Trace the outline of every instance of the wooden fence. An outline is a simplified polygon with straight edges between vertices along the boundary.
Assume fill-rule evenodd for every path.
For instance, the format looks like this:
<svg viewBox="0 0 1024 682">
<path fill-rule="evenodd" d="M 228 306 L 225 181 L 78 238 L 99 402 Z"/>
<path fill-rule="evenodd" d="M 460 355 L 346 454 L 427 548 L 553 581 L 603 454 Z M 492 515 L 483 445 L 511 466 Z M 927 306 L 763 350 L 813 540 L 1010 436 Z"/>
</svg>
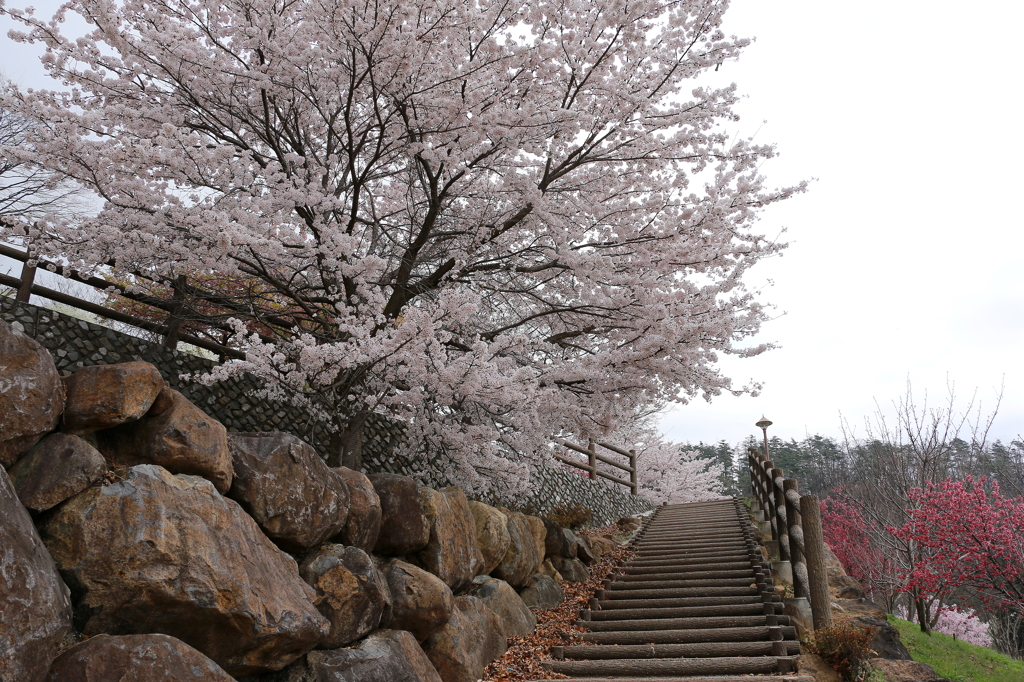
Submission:
<svg viewBox="0 0 1024 682">
<path fill-rule="evenodd" d="M 773 559 L 773 569 L 777 570 L 785 582 L 792 582 L 795 601 L 804 600 L 809 603 L 814 630 L 831 625 L 831 602 L 829 593 L 819 499 L 813 495 L 800 495 L 798 481 L 785 478 L 782 469 L 776 467 L 766 454 L 753 446 L 748 451 L 748 456 L 754 517 L 761 525 L 761 535 L 773 538 L 765 543 Z"/>
<path fill-rule="evenodd" d="M 590 479 L 594 480 L 599 477 L 609 480 L 614 483 L 628 487 L 633 495 L 637 495 L 637 474 L 635 449 L 627 450 L 602 442 L 588 441 L 588 446 L 584 448 L 558 437 L 551 437 L 553 442 L 570 450 L 586 455 L 588 459 L 587 464 L 554 453 L 552 457 L 563 464 L 582 470 L 588 473 Z M 630 475 L 628 480 L 602 471 L 597 468 L 598 461 L 623 471 Z M 628 459 L 628 465 L 623 464 L 607 456 L 597 453 L 597 446 Z"/>
<path fill-rule="evenodd" d="M 182 322 L 180 303 L 162 301 L 154 297 L 129 292 L 124 285 L 96 277 L 85 277 L 61 265 L 41 260 L 34 266 L 29 265 L 30 258 L 28 252 L 0 243 L 0 255 L 23 263 L 21 276 L 17 278 L 0 273 L 0 284 L 16 289 L 16 300 L 27 303 L 33 294 L 94 315 L 140 328 L 161 336 L 164 347 L 174 350 L 179 340 L 215 353 L 223 360 L 227 358 L 244 359 L 245 353 L 210 340 L 180 333 L 179 328 Z M 140 318 L 36 284 L 34 280 L 38 267 L 75 281 L 105 291 L 112 288 L 121 296 L 165 313 L 165 321 L 160 323 Z"/>
</svg>

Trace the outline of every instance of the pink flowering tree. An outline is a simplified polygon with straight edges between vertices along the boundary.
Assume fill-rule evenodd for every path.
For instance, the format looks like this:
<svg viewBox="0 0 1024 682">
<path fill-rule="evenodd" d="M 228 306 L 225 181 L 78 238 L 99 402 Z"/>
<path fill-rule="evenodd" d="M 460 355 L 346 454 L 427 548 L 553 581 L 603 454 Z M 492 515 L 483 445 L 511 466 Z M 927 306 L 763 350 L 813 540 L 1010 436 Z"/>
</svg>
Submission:
<svg viewBox="0 0 1024 682">
<path fill-rule="evenodd" d="M 636 451 L 637 480 L 640 494 L 656 504 L 666 503 L 671 504 L 717 499 L 726 496 L 721 482 L 723 465 L 713 457 L 707 456 L 695 449 L 685 449 L 678 443 L 667 440 L 658 430 L 652 418 L 648 417 L 634 420 L 618 430 L 610 439 Z"/>
<path fill-rule="evenodd" d="M 963 591 L 992 608 L 1024 612 L 1024 498 L 1013 499 L 1002 496 L 995 481 L 988 490 L 985 477 L 977 480 L 969 476 L 962 480 L 948 479 L 910 492 L 910 499 L 917 507 L 910 510 L 908 523 L 892 531 L 896 536 L 929 549 L 926 559 L 916 564 L 907 576 L 907 589 L 949 597 Z"/>
<path fill-rule="evenodd" d="M 700 74 L 736 58 L 747 41 L 724 35 L 720 28 L 727 1 L 642 0 L 605 7 L 579 0 L 524 3 L 386 0 L 378 3 L 257 0 L 70 0 L 52 21 L 0 6 L 27 27 L 18 39 L 45 44 L 44 65 L 67 89 L 29 92 L 6 87 L 0 106 L 37 121 L 28 144 L 10 153 L 85 186 L 103 200 L 102 210 L 85 220 L 50 220 L 3 230 L 29 238 L 38 252 L 124 281 L 178 283 L 184 299 L 217 305 L 196 318 L 237 332 L 233 341 L 247 356 L 217 368 L 213 380 L 248 371 L 266 381 L 266 393 L 304 406 L 336 431 L 333 460 L 359 466 L 361 423 L 375 411 L 407 421 L 411 446 L 447 460 L 451 475 L 472 491 L 500 481 L 511 488 L 527 487 L 531 463 L 543 460 L 547 434 L 599 435 L 612 431 L 641 407 L 740 390 L 715 368 L 720 354 L 755 356 L 769 346 L 743 343 L 758 331 L 766 311 L 742 283 L 748 268 L 782 248 L 753 229 L 759 211 L 803 188 L 767 189 L 758 170 L 774 149 L 732 136 L 736 87 L 703 87 Z M 74 41 L 62 34 L 61 19 L 81 14 L 92 30 Z M 221 291 L 218 280 L 239 283 Z"/>
<path fill-rule="evenodd" d="M 939 611 L 939 615 L 935 625 L 933 631 L 949 635 L 973 645 L 985 647 L 993 647 L 993 642 L 989 630 L 989 625 L 980 619 L 973 609 L 967 608 L 945 607 Z"/>
</svg>

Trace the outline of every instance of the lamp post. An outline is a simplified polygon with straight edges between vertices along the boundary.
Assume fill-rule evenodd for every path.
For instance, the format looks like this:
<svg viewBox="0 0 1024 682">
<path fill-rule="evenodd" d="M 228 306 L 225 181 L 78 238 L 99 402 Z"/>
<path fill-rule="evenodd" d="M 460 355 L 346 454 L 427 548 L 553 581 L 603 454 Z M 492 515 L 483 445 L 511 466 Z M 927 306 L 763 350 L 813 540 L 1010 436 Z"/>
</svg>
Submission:
<svg viewBox="0 0 1024 682">
<path fill-rule="evenodd" d="M 762 418 L 754 425 L 762 429 L 764 437 L 764 449 L 766 458 L 770 459 L 768 440 L 767 435 L 767 428 L 773 424 L 762 415 Z"/>
</svg>

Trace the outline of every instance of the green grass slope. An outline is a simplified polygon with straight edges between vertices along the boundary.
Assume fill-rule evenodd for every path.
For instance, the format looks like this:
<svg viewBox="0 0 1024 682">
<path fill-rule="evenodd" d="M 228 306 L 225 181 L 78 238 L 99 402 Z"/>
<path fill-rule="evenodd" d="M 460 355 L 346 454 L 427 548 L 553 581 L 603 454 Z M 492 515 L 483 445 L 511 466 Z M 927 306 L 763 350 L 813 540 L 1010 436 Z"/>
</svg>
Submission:
<svg viewBox="0 0 1024 682">
<path fill-rule="evenodd" d="M 930 636 L 922 633 L 917 625 L 889 615 L 889 620 L 899 631 L 901 640 L 909 651 L 913 659 L 931 665 L 939 676 L 958 682 L 1024 682 L 1024 662 L 1015 660 L 988 648 L 972 645 L 944 634 L 934 633 Z"/>
</svg>

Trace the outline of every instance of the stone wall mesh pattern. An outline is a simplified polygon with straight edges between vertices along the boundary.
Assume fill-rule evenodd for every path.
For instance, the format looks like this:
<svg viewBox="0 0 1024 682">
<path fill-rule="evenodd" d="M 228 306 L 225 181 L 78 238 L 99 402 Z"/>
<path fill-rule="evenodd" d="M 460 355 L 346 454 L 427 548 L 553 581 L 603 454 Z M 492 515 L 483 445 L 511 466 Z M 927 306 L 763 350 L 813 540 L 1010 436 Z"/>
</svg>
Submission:
<svg viewBox="0 0 1024 682">
<path fill-rule="evenodd" d="M 167 350 L 157 343 L 46 308 L 17 302 L 13 298 L 0 296 L 0 317 L 40 343 L 50 351 L 60 374 L 67 375 L 86 365 L 109 364 L 142 360 L 155 364 L 169 385 L 223 424 L 230 432 L 283 431 L 291 433 L 310 443 L 324 456 L 328 452 L 329 433 L 299 407 L 252 396 L 261 386 L 261 381 L 250 374 L 208 386 L 181 378 L 185 374 L 205 374 L 215 366 L 215 361 L 191 354 Z M 592 525 L 602 525 L 652 509 L 653 505 L 643 498 L 599 481 L 595 482 L 569 471 L 548 467 L 537 469 L 528 498 L 515 500 L 485 499 L 489 503 L 528 509 L 533 513 L 543 513 L 560 506 L 579 505 L 592 511 Z M 431 467 L 430 457 L 415 463 L 396 453 L 396 446 L 404 441 L 405 429 L 401 423 L 377 416 L 370 419 L 364 427 L 363 465 L 366 473 L 387 472 L 423 478 L 417 474 L 424 469 L 430 470 L 434 484 L 457 484 L 444 478 L 442 466 Z"/>
</svg>

